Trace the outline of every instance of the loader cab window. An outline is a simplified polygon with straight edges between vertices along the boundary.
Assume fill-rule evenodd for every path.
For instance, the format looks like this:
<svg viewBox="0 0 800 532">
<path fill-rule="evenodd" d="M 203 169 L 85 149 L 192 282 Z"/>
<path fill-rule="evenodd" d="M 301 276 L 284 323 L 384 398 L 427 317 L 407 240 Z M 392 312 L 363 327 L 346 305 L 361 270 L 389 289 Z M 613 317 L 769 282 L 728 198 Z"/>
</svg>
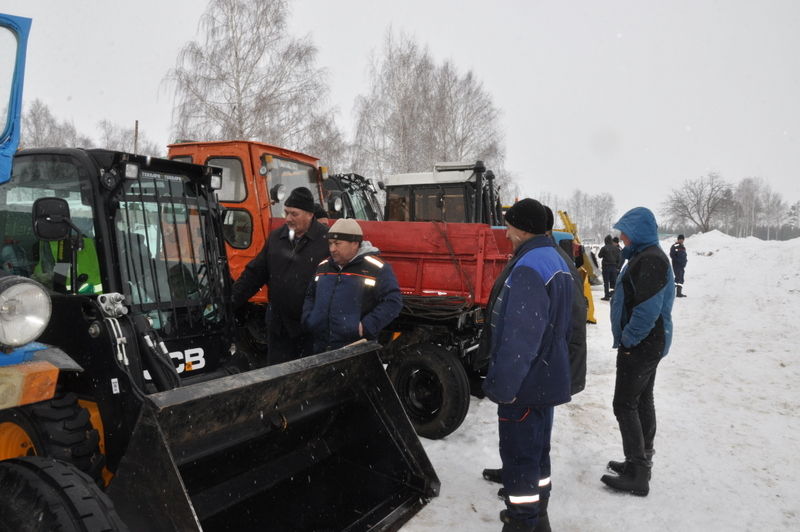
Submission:
<svg viewBox="0 0 800 532">
<path fill-rule="evenodd" d="M 240 202 L 246 199 L 247 193 L 242 163 L 240 159 L 229 157 L 210 158 L 206 161 L 206 165 L 222 168 L 223 172 L 222 177 L 222 187 L 217 193 L 218 201 L 227 202 Z"/>
<path fill-rule="evenodd" d="M 50 154 L 20 156 L 15 158 L 12 179 L 0 187 L 0 267 L 8 272 L 32 278 L 40 282 L 50 290 L 63 293 L 73 291 L 70 285 L 73 249 L 77 252 L 77 272 L 80 285 L 76 290 L 81 293 L 99 293 L 103 291 L 100 268 L 95 242 L 95 233 L 91 186 L 86 171 L 69 156 Z M 33 231 L 32 210 L 34 200 L 45 197 L 59 197 L 68 201 L 72 223 L 80 229 L 81 236 L 72 231 L 67 240 L 55 242 L 38 241 Z"/>
<path fill-rule="evenodd" d="M 217 306 L 222 299 L 221 272 L 214 266 L 219 263 L 219 252 L 213 244 L 216 240 L 210 236 L 212 229 L 207 202 L 180 176 L 165 175 L 154 172 L 144 172 L 138 180 L 125 183 L 125 192 L 114 215 L 116 243 L 123 283 L 123 291 L 134 309 L 148 316 L 156 329 L 171 333 L 180 328 L 181 323 L 220 319 Z"/>
<path fill-rule="evenodd" d="M 269 174 L 269 180 L 265 181 L 268 185 L 269 190 L 264 192 L 269 196 L 269 191 L 278 185 L 284 185 L 285 195 L 283 199 L 272 204 L 271 209 L 271 213 L 272 217 L 284 217 L 284 202 L 289 196 L 292 190 L 298 187 L 306 187 L 311 191 L 315 198 L 316 203 L 321 201 L 318 196 L 317 177 L 318 172 L 313 166 L 295 161 L 277 157 L 273 157 Z M 263 166 L 268 166 L 265 155 L 262 160 Z"/>
</svg>

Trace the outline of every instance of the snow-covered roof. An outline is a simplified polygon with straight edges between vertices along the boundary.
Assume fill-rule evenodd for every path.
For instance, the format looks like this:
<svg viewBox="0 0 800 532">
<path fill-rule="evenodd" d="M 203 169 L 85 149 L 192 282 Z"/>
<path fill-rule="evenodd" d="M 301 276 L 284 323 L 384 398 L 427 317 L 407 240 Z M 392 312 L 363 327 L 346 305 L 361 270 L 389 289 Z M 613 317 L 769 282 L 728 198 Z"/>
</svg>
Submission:
<svg viewBox="0 0 800 532">
<path fill-rule="evenodd" d="M 474 181 L 474 173 L 472 169 L 467 170 L 449 171 L 437 171 L 413 173 L 395 174 L 384 177 L 384 182 L 386 186 L 419 185 L 428 184 L 462 183 L 469 181 Z"/>
</svg>

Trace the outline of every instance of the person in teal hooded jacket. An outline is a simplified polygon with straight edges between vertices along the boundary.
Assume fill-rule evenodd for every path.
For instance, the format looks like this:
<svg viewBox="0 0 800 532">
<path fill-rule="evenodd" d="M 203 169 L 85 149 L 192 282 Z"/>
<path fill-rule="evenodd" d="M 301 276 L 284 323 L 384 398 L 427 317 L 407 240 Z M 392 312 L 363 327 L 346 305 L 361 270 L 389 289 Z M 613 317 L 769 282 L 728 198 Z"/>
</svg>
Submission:
<svg viewBox="0 0 800 532">
<path fill-rule="evenodd" d="M 672 330 L 671 312 L 675 296 L 673 272 L 668 258 L 659 245 L 656 220 L 649 208 L 637 207 L 624 214 L 614 226 L 624 243 L 623 258 L 628 261 L 619 274 L 611 304 L 611 322 L 614 348 L 618 348 L 616 380 L 613 403 L 614 413 L 620 426 L 625 462 L 610 461 L 607 467 L 618 475 L 604 475 L 601 480 L 613 489 L 643 496 L 648 495 L 656 428 L 656 419 L 653 394 L 657 366 L 662 358 L 667 355 L 671 344 Z"/>
</svg>

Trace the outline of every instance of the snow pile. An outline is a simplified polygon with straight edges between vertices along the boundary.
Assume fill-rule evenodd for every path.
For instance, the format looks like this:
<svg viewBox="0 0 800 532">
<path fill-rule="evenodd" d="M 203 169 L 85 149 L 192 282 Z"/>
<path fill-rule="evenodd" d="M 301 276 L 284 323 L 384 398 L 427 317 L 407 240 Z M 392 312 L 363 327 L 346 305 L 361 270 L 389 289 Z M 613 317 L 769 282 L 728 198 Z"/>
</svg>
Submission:
<svg viewBox="0 0 800 532">
<path fill-rule="evenodd" d="M 623 459 L 618 431 L 611 405 L 614 384 L 615 358 L 608 320 L 608 303 L 599 300 L 603 287 L 594 287 L 597 324 L 588 326 L 588 361 L 587 388 L 570 403 L 556 408 L 553 442 L 553 490 L 550 508 L 551 525 L 557 531 L 690 530 L 797 530 L 800 510 L 800 389 L 800 239 L 783 242 L 737 239 L 716 231 L 687 238 L 686 298 L 676 300 L 673 315 L 675 331 L 671 352 L 659 366 L 655 392 L 659 426 L 650 495 L 644 498 L 611 492 L 599 480 L 609 459 Z M 441 494 L 402 529 L 408 532 L 439 531 L 496 531 L 502 528 L 497 516 L 504 504 L 495 496 L 499 485 L 486 482 L 480 477 L 483 467 L 500 467 L 497 449 L 496 408 L 490 401 L 473 399 L 465 424 L 444 441 L 422 440 L 442 483 Z M 666 252 L 673 241 L 663 241 Z"/>
</svg>

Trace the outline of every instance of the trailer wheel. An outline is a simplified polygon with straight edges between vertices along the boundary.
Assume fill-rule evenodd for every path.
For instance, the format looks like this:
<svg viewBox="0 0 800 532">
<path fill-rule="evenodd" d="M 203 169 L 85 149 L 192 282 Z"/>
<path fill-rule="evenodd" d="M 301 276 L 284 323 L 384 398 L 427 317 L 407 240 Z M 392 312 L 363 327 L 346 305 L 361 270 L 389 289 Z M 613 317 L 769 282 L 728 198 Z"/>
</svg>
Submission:
<svg viewBox="0 0 800 532">
<path fill-rule="evenodd" d="M 426 343 L 410 346 L 388 365 L 387 372 L 410 419 L 419 435 L 431 439 L 440 439 L 452 433 L 461 425 L 468 411 L 470 399 L 470 389 L 468 377 L 462 364 L 450 351 L 433 344 Z"/>
<path fill-rule="evenodd" d="M 72 464 L 96 480 L 100 479 L 105 460 L 99 449 L 99 435 L 90 422 L 89 412 L 78 404 L 77 398 L 74 393 L 58 394 L 52 400 L 0 411 L 0 460 L 24 456 L 45 456 L 62 460 Z"/>
<path fill-rule="evenodd" d="M 38 457 L 26 457 L 0 461 L 0 483 L 3 487 L 3 493 L 0 499 L 0 530 L 42 532 L 56 530 L 63 532 L 92 531 L 123 531 L 128 530 L 114 509 L 113 504 L 89 476 L 79 471 L 72 465 L 55 459 Z"/>
</svg>

